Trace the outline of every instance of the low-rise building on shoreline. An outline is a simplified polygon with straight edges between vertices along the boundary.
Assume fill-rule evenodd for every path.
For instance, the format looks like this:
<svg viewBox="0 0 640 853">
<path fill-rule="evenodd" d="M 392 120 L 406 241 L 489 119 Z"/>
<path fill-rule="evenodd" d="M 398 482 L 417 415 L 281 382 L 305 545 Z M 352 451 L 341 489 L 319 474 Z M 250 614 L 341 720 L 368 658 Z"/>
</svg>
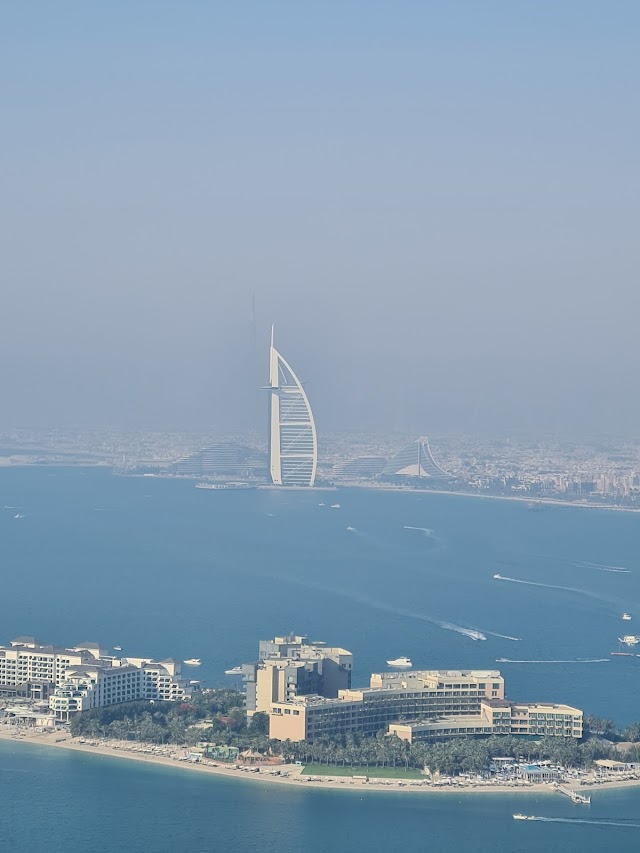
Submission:
<svg viewBox="0 0 640 853">
<path fill-rule="evenodd" d="M 528 704 L 511 702 L 504 699 L 504 680 L 497 670 L 448 670 L 372 674 L 369 688 L 340 690 L 336 698 L 309 695 L 272 703 L 269 719 L 269 737 L 280 740 L 307 741 L 344 736 L 348 734 L 373 735 L 382 731 L 394 734 L 410 742 L 451 737 L 500 735 L 582 737 L 582 711 L 566 705 Z"/>
</svg>

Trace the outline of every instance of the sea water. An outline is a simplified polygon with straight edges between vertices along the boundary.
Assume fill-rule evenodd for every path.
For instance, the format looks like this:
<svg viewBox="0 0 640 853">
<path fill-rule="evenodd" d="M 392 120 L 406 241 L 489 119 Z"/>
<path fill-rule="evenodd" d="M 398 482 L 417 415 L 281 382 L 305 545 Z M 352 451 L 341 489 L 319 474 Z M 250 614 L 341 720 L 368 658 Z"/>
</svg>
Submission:
<svg viewBox="0 0 640 853">
<path fill-rule="evenodd" d="M 112 476 L 106 469 L 32 468 L 0 470 L 0 642 L 29 633 L 43 641 L 71 645 L 92 639 L 134 655 L 202 659 L 203 666 L 190 672 L 212 685 L 226 683 L 224 669 L 255 658 L 258 639 L 293 631 L 349 649 L 355 656 L 354 684 L 366 684 L 370 672 L 385 669 L 387 660 L 406 654 L 420 668 L 499 668 L 505 676 L 508 696 L 517 700 L 566 702 L 624 724 L 638 718 L 640 705 L 640 657 L 610 657 L 624 634 L 640 632 L 640 514 L 574 507 L 554 507 L 531 513 L 523 502 L 359 489 L 337 491 L 197 490 L 192 481 Z M 629 611 L 635 619 L 623 623 L 622 612 Z M 494 573 L 518 582 L 495 580 Z"/>
<path fill-rule="evenodd" d="M 232 851 L 236 853 L 352 853 L 356 851 L 395 853 L 424 850 L 463 853 L 494 853 L 501 850 L 522 853 L 597 853 L 610 847 L 621 853 L 636 853 L 640 844 L 640 790 L 594 793 L 591 807 L 576 806 L 560 795 L 420 793 L 312 790 L 257 781 L 208 777 L 177 768 L 144 766 L 124 759 L 89 755 L 55 748 L 0 741 L 0 851 L 19 853 L 60 850 L 66 853 L 169 853 L 192 850 Z M 512 820 L 513 812 L 524 812 L 547 820 L 524 822 Z"/>
<path fill-rule="evenodd" d="M 357 489 L 336 491 L 196 490 L 192 481 L 113 476 L 107 469 L 33 468 L 0 469 L 0 642 L 29 633 L 42 641 L 70 645 L 95 640 L 133 655 L 202 659 L 203 665 L 190 671 L 212 685 L 235 682 L 224 676 L 224 669 L 255 658 L 258 639 L 293 631 L 350 649 L 355 655 L 354 684 L 366 684 L 370 672 L 386 669 L 386 660 L 407 654 L 417 668 L 497 668 L 505 675 L 508 696 L 517 700 L 566 702 L 625 724 L 640 716 L 640 657 L 609 657 L 640 617 L 640 514 L 558 506 L 531 513 L 524 503 L 441 495 Z M 442 813 L 444 833 L 457 828 L 457 802 L 374 795 L 355 800 L 350 794 L 236 787 L 225 781 L 178 778 L 166 771 L 59 755 L 57 750 L 45 767 L 59 775 L 60 796 L 74 802 L 72 781 L 91 770 L 81 790 L 90 791 L 96 777 L 108 779 L 109 796 L 125 804 L 124 779 L 141 788 L 160 786 L 167 801 L 179 790 L 190 793 L 174 804 L 176 832 L 188 832 L 194 821 L 187 799 L 238 797 L 242 809 L 259 809 L 262 802 L 290 804 L 288 849 L 325 837 L 308 815 L 336 810 L 354 833 L 387 817 L 407 835 L 398 850 L 419 838 L 411 832 Z M 455 848 L 480 850 L 508 832 L 548 845 L 554 838 L 563 850 L 590 848 L 565 846 L 577 827 L 558 823 L 505 829 L 504 820 L 516 806 L 509 800 L 472 800 L 497 820 L 475 823 L 476 846 Z M 229 804 L 203 816 L 209 832 L 233 831 Z M 638 812 L 636 794 L 595 794 L 625 815 L 627 799 Z M 2 755 L 5 774 L 18 779 L 24 746 L 16 745 L 13 772 L 6 771 L 6 746 Z M 164 828 L 149 849 L 166 850 L 160 838 Z M 625 837 L 635 829 L 607 828 Z M 620 620 L 624 610 L 634 615 L 631 623 Z M 82 808 L 92 811 L 91 797 L 84 797 Z M 134 839 L 140 827 L 129 826 Z"/>
</svg>

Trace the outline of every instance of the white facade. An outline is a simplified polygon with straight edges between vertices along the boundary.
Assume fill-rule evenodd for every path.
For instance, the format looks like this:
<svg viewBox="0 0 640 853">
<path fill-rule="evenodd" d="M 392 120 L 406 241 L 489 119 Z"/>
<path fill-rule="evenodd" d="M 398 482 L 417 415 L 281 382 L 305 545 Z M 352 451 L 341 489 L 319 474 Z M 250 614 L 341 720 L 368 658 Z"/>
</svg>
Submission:
<svg viewBox="0 0 640 853">
<path fill-rule="evenodd" d="M 57 684 L 66 670 L 71 666 L 80 665 L 86 660 L 87 654 L 75 649 L 66 649 L 52 646 L 40 645 L 32 637 L 22 637 L 12 641 L 10 646 L 0 647 L 0 685 L 13 686 L 18 686 L 32 682 L 46 682 Z"/>
<path fill-rule="evenodd" d="M 54 687 L 48 703 L 57 720 L 68 720 L 75 712 L 136 700 L 181 701 L 199 687 L 198 682 L 193 683 L 181 676 L 181 663 L 172 659 L 156 662 L 148 658 L 114 658 L 96 643 L 88 643 L 72 649 L 41 645 L 33 638 L 23 637 L 13 641 L 9 647 L 0 647 L 0 687 L 20 687 L 31 682 L 48 683 Z"/>
<path fill-rule="evenodd" d="M 269 476 L 273 485 L 292 486 L 314 486 L 317 466 L 317 438 L 315 424 L 308 398 L 301 383 L 288 363 L 275 348 L 272 328 L 269 363 Z"/>
<path fill-rule="evenodd" d="M 439 466 L 434 457 L 427 437 L 423 436 L 415 442 L 398 453 L 387 463 L 382 472 L 383 474 L 426 478 L 445 479 L 451 476 Z"/>
<path fill-rule="evenodd" d="M 56 688 L 50 700 L 50 706 L 58 720 L 68 720 L 70 716 L 79 711 L 137 700 L 179 701 L 185 699 L 194 688 L 189 681 L 181 677 L 179 663 L 171 660 L 159 663 L 143 659 L 123 659 L 122 664 L 110 667 L 88 666 L 68 670 L 63 680 Z"/>
</svg>

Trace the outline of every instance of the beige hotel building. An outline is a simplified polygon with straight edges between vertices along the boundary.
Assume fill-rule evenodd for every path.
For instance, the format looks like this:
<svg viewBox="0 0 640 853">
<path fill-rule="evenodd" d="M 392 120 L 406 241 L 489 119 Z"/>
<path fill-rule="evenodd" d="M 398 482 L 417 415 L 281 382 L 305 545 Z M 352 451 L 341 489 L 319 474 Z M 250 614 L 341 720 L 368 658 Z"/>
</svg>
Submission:
<svg viewBox="0 0 640 853">
<path fill-rule="evenodd" d="M 582 711 L 565 705 L 515 703 L 504 699 L 504 680 L 497 670 L 457 670 L 452 671 L 415 671 L 372 674 L 369 688 L 340 690 L 336 698 L 308 695 L 273 702 L 269 716 L 269 736 L 277 740 L 310 741 L 350 734 L 372 735 L 382 731 L 394 734 L 410 742 L 474 735 L 502 734 L 507 735 L 582 737 Z"/>
</svg>

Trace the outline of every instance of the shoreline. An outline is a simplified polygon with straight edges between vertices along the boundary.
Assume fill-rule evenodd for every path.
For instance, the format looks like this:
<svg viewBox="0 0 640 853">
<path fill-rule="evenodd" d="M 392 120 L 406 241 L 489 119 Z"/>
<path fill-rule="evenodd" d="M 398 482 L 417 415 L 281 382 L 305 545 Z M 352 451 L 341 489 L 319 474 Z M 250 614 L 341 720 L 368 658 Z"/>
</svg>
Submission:
<svg viewBox="0 0 640 853">
<path fill-rule="evenodd" d="M 248 489 L 220 488 L 220 491 L 240 491 L 247 490 L 260 491 L 327 492 L 345 490 L 359 490 L 413 494 L 424 494 L 445 495 L 503 501 L 532 503 L 557 507 L 563 507 L 593 509 L 631 513 L 640 513 L 640 507 L 632 507 L 588 501 L 566 500 L 555 498 L 518 495 L 502 495 L 486 494 L 476 491 L 454 491 L 445 489 L 411 488 L 393 485 L 375 485 L 370 483 L 348 482 L 304 487 L 289 487 L 275 486 L 264 483 L 251 483 Z M 7 457 L 0 456 L 0 469 L 23 468 L 27 467 L 42 468 L 68 467 L 73 468 L 93 468 L 110 470 L 112 475 L 124 478 L 151 478 L 159 480 L 174 480 L 184 482 L 197 482 L 201 477 L 179 477 L 162 473 L 140 474 L 117 470 L 112 462 L 69 461 L 65 460 L 42 464 L 24 461 L 8 463 L 4 461 Z"/>
<path fill-rule="evenodd" d="M 150 765 L 169 767 L 207 774 L 223 778 L 283 785 L 303 786 L 308 789 L 373 791 L 438 794 L 476 794 L 483 793 L 506 794 L 555 794 L 560 793 L 549 783 L 487 784 L 465 781 L 443 784 L 411 779 L 407 780 L 370 776 L 367 782 L 360 777 L 345 776 L 333 778 L 329 774 L 324 778 L 304 773 L 301 765 L 261 765 L 259 772 L 248 764 L 242 769 L 237 765 L 225 765 L 213 762 L 200 762 L 187 759 L 188 748 L 171 745 L 164 747 L 128 742 L 87 740 L 83 743 L 67 734 L 56 732 L 38 733 L 4 730 L 5 726 L 0 726 L 0 740 L 9 743 L 38 745 L 82 753 L 135 761 Z M 578 790 L 591 793 L 595 790 L 610 790 L 640 787 L 640 778 L 619 780 L 615 779 L 572 786 Z M 285 777 L 271 774 L 284 769 L 289 774 Z"/>
<path fill-rule="evenodd" d="M 435 489 L 405 488 L 398 486 L 377 486 L 361 484 L 352 484 L 346 483 L 338 487 L 344 489 L 360 489 L 368 491 L 396 492 L 410 494 L 424 494 L 445 495 L 503 501 L 532 503 L 560 507 L 594 509 L 633 513 L 640 513 L 640 507 L 629 507 L 617 505 L 613 505 L 584 501 L 568 501 L 557 498 L 544 498 L 516 495 L 503 495 L 485 494 L 478 492 L 454 491 L 443 489 Z"/>
</svg>

